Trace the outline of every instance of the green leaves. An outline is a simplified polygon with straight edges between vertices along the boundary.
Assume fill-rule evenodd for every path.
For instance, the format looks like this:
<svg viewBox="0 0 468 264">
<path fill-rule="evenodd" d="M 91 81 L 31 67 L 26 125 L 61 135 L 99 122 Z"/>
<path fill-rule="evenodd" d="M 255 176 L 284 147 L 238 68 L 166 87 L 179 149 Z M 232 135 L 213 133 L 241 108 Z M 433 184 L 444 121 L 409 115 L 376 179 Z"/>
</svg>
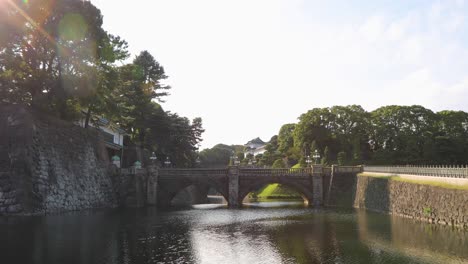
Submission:
<svg viewBox="0 0 468 264">
<path fill-rule="evenodd" d="M 437 113 L 418 105 L 408 106 L 401 106 L 393 105 L 381 107 L 371 112 L 366 112 L 361 106 L 355 105 L 347 106 L 334 106 L 330 108 L 315 108 L 300 116 L 298 124 L 287 124 L 281 127 L 278 137 L 279 150 L 282 156 L 299 160 L 317 150 L 322 156 L 322 163 L 357 164 L 367 163 L 382 164 L 464 164 L 468 158 L 468 113 L 460 111 L 444 111 Z"/>
<path fill-rule="evenodd" d="M 46 0 L 42 1 L 32 1 L 26 4 L 21 1 L 5 5 L 0 15 L 2 24 L 0 58 L 0 92 L 3 101 L 31 105 L 65 119 L 77 117 L 82 109 L 93 108 L 104 111 L 107 99 L 105 95 L 110 93 L 113 88 L 109 85 L 110 78 L 107 74 L 111 69 L 113 63 L 128 56 L 125 42 L 119 38 L 108 34 L 102 29 L 102 16 L 99 10 L 88 1 L 69 1 L 61 0 L 55 1 Z"/>
<path fill-rule="evenodd" d="M 48 0 L 24 2 L 17 0 L 13 0 L 1 5 L 0 12 L 0 102 L 20 103 L 29 105 L 64 119 L 74 120 L 82 117 L 82 112 L 86 112 L 86 125 L 93 120 L 92 116 L 104 116 L 108 119 L 117 122 L 131 134 L 131 139 L 142 144 L 149 149 L 158 150 L 159 155 L 172 155 L 173 163 L 188 167 L 195 159 L 195 151 L 203 133 L 202 121 L 199 117 L 190 122 L 187 118 L 166 112 L 152 100 L 162 101 L 163 97 L 168 95 L 169 86 L 162 83 L 167 77 L 163 68 L 148 51 L 141 52 L 132 62 L 120 67 L 115 64 L 129 58 L 128 45 L 126 41 L 105 31 L 102 27 L 103 19 L 100 11 L 89 1 Z"/>
</svg>

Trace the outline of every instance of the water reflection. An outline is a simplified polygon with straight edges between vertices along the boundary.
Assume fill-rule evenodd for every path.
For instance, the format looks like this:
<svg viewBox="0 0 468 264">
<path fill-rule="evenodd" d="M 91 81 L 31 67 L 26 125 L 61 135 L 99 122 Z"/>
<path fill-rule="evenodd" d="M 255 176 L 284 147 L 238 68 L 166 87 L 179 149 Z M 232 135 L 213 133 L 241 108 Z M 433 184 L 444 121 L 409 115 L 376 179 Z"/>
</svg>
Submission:
<svg viewBox="0 0 468 264">
<path fill-rule="evenodd" d="M 389 251 L 401 251 L 410 256 L 424 260 L 428 262 L 443 263 L 455 263 L 468 262 L 468 233 L 464 231 L 447 226 L 436 225 L 419 222 L 396 216 L 390 216 L 362 211 L 358 211 L 357 216 L 359 227 L 359 239 L 365 243 L 371 248 L 382 249 Z M 386 228 L 388 232 L 381 232 L 382 228 Z"/>
<path fill-rule="evenodd" d="M 307 203 L 301 200 L 302 201 L 289 201 L 279 200 L 277 201 L 271 200 L 267 202 L 248 201 L 243 203 L 243 207 L 246 208 L 297 208 L 302 207 L 306 208 L 308 205 Z"/>
<path fill-rule="evenodd" d="M 385 215 L 352 210 L 340 211 L 305 208 L 300 204 L 293 207 L 289 204 L 271 204 L 255 203 L 246 208 L 236 210 L 228 209 L 223 205 L 195 205 L 193 209 L 160 211 L 154 209 L 115 211 L 94 211 L 42 217 L 18 218 L 0 218 L 0 258 L 3 263 L 210 263 L 468 263 L 468 233 L 457 229 L 415 222 L 411 220 Z M 272 209 L 271 205 L 284 207 Z"/>
</svg>

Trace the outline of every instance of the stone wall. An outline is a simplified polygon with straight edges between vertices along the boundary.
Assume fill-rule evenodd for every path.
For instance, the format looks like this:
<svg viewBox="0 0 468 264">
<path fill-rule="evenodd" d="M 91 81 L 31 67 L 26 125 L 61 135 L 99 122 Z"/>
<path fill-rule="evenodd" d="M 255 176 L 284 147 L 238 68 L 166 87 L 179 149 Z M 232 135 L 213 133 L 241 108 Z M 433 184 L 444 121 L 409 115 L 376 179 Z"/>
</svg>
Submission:
<svg viewBox="0 0 468 264">
<path fill-rule="evenodd" d="M 332 178 L 331 174 L 325 173 L 323 177 L 323 188 L 324 198 L 323 196 L 324 205 L 328 206 L 337 207 L 352 207 L 354 203 L 355 192 L 356 186 L 356 173 L 334 173 Z"/>
<path fill-rule="evenodd" d="M 108 159 L 103 142 L 96 130 L 81 128 L 73 124 L 45 116 L 18 105 L 0 105 L 0 214 L 19 214 L 42 213 L 91 208 L 101 208 L 116 207 L 117 201 L 111 175 L 107 169 Z"/>
<path fill-rule="evenodd" d="M 425 185 L 399 181 L 393 181 L 385 178 L 381 178 L 364 176 L 357 176 L 356 191 L 354 203 L 354 207 L 367 209 L 373 211 L 388 213 L 405 217 L 427 221 L 434 223 L 444 224 L 468 228 L 468 190 L 449 189 L 430 185 Z"/>
</svg>

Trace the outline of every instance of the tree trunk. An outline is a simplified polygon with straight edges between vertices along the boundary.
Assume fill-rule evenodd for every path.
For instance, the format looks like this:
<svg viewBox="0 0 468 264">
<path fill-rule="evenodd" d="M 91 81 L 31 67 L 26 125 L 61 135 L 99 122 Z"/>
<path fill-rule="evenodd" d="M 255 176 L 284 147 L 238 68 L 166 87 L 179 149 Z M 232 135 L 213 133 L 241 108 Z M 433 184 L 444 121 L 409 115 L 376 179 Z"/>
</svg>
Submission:
<svg viewBox="0 0 468 264">
<path fill-rule="evenodd" d="M 59 113 L 59 117 L 62 119 L 66 119 L 67 115 L 66 98 L 65 93 L 62 82 L 62 66 L 61 61 L 62 60 L 58 59 L 58 77 L 56 81 L 56 85 L 54 93 L 55 99 L 56 101 L 57 99 L 57 108 Z"/>
<path fill-rule="evenodd" d="M 143 165 L 143 152 L 142 143 L 140 142 L 136 142 L 135 145 L 136 151 L 137 161 L 140 161 Z"/>
</svg>

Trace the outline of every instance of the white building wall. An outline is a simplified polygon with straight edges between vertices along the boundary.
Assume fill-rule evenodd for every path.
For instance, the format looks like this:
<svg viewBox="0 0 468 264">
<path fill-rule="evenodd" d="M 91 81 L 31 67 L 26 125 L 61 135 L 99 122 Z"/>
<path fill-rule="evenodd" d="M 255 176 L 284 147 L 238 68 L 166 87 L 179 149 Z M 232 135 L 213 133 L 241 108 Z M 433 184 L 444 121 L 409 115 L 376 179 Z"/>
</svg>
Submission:
<svg viewBox="0 0 468 264">
<path fill-rule="evenodd" d="M 262 147 L 261 148 L 248 150 L 244 152 L 244 155 L 247 156 L 248 154 L 252 154 L 254 156 L 265 153 L 266 151 L 266 149 Z"/>
<path fill-rule="evenodd" d="M 123 137 L 119 132 L 115 131 L 112 130 L 106 127 L 100 127 L 101 131 L 102 129 L 103 131 L 113 135 L 114 136 L 113 143 L 120 145 L 123 145 Z"/>
<path fill-rule="evenodd" d="M 117 145 L 123 146 L 123 141 L 124 135 L 119 133 L 120 132 L 112 130 L 107 127 L 103 126 L 100 126 L 99 129 L 103 130 L 103 131 L 113 135 L 114 136 L 113 141 L 114 144 L 119 144 Z M 86 120 L 82 119 L 77 122 L 79 126 L 84 127 L 85 121 Z M 96 127 L 91 123 L 89 123 L 89 126 Z"/>
<path fill-rule="evenodd" d="M 262 148 L 254 150 L 253 156 L 254 154 L 254 156 L 265 153 L 266 151 L 266 149 L 265 148 Z"/>
</svg>

